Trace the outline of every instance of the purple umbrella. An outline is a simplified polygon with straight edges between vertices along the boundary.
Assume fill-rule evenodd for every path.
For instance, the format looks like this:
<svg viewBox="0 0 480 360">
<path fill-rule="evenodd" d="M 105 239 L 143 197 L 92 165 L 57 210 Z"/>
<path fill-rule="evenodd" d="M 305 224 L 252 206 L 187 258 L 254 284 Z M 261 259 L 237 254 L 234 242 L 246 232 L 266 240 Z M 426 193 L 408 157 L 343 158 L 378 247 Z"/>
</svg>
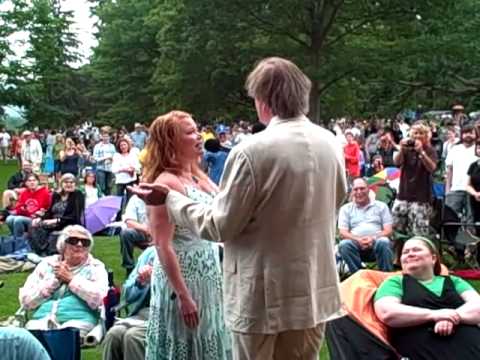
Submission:
<svg viewBox="0 0 480 360">
<path fill-rule="evenodd" d="M 89 206 L 85 211 L 85 224 L 87 229 L 93 234 L 94 234 L 102 230 L 110 223 L 114 220 L 117 214 L 121 207 L 122 197 L 118 196 L 106 196 L 101 198 L 94 203 Z"/>
</svg>

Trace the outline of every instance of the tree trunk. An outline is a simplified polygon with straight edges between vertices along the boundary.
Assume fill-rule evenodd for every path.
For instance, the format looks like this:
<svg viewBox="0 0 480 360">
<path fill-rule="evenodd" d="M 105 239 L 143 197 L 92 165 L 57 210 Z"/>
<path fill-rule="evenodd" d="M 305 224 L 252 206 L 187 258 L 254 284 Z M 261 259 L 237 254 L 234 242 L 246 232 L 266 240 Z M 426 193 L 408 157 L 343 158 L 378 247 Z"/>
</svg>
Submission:
<svg viewBox="0 0 480 360">
<path fill-rule="evenodd" d="M 312 79 L 312 87 L 310 97 L 310 109 L 309 114 L 310 120 L 314 122 L 315 123 L 320 124 L 321 120 L 319 91 L 319 82 L 315 80 L 314 82 Z"/>
</svg>

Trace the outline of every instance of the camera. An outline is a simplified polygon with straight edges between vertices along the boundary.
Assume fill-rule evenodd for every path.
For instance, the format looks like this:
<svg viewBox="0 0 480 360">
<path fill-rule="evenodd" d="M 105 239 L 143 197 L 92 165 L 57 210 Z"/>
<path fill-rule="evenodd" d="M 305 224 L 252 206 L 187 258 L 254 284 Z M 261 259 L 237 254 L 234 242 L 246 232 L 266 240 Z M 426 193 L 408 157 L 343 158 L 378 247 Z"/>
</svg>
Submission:
<svg viewBox="0 0 480 360">
<path fill-rule="evenodd" d="M 408 147 L 414 147 L 415 145 L 415 140 L 413 139 L 407 139 L 405 143 L 405 146 Z"/>
</svg>

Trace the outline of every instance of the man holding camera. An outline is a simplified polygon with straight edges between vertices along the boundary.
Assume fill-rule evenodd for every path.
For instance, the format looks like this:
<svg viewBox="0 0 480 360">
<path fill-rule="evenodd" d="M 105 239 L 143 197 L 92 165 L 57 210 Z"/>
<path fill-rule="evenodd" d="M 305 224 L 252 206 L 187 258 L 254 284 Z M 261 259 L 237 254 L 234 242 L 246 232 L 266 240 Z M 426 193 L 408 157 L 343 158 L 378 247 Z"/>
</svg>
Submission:
<svg viewBox="0 0 480 360">
<path fill-rule="evenodd" d="M 411 126 L 410 138 L 405 139 L 400 142 L 400 151 L 394 155 L 394 163 L 401 168 L 401 174 L 399 192 L 392 209 L 394 227 L 401 232 L 405 234 L 420 235 L 428 235 L 429 227 L 429 218 L 431 214 L 432 185 L 433 181 L 432 177 L 437 165 L 437 156 L 435 151 L 430 144 L 430 129 L 424 124 L 418 123 Z"/>
</svg>

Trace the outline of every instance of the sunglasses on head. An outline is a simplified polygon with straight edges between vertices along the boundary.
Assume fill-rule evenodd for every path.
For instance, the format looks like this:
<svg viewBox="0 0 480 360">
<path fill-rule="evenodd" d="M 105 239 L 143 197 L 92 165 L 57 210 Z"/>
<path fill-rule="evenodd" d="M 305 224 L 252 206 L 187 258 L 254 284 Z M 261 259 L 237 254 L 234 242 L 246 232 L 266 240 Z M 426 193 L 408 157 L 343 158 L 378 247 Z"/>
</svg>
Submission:
<svg viewBox="0 0 480 360">
<path fill-rule="evenodd" d="M 76 245 L 80 242 L 83 247 L 89 247 L 91 243 L 90 239 L 74 237 L 69 237 L 64 241 L 68 244 L 72 245 Z"/>
</svg>

